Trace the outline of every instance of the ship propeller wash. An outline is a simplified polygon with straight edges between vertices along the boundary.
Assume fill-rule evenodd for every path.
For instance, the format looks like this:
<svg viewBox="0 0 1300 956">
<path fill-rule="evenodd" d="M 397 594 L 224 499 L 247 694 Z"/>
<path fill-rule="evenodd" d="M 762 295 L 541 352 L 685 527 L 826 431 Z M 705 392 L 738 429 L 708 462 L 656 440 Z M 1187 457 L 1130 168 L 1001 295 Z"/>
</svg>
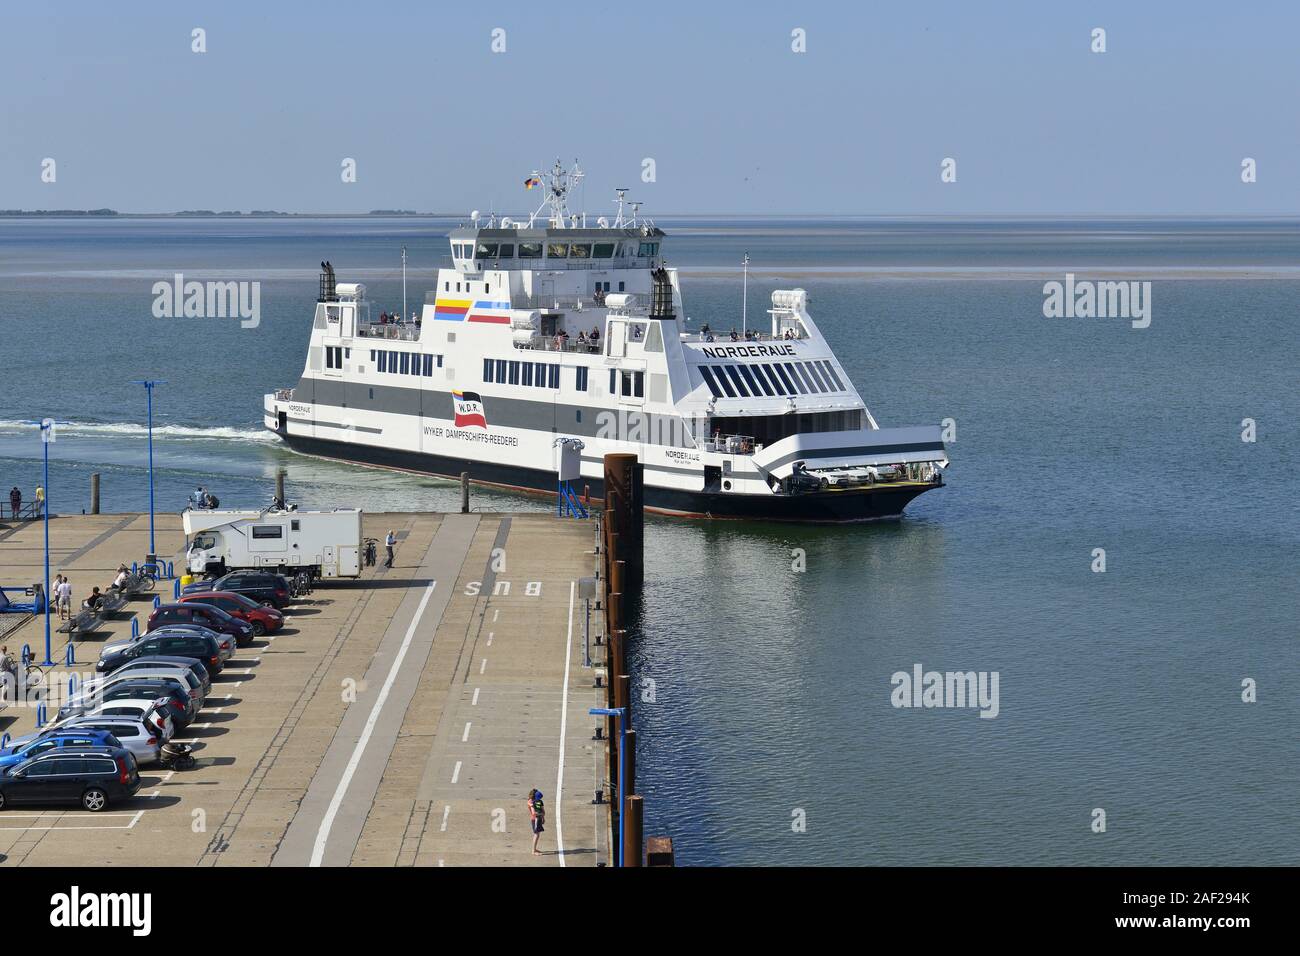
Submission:
<svg viewBox="0 0 1300 956">
<path fill-rule="evenodd" d="M 665 234 L 618 190 L 618 214 L 592 223 L 567 208 L 568 193 L 582 171 L 557 164 L 549 173 L 533 173 L 524 185 L 543 188 L 544 201 L 530 217 L 471 216 L 470 225 L 450 231 L 451 265 L 441 269 L 416 321 L 373 317 L 363 284 L 337 281 L 332 264 L 324 263 L 305 368 L 296 385 L 264 396 L 265 424 L 295 450 L 318 456 L 449 477 L 467 472 L 475 482 L 554 494 L 562 438 L 582 441 L 582 483 L 601 499 L 604 454 L 635 453 L 643 464 L 646 510 L 675 515 L 839 523 L 897 517 L 915 496 L 940 485 L 948 461 L 939 426 L 880 428 L 808 313 L 808 297 L 802 288 L 772 292 L 769 320 L 759 332 L 686 328 L 678 274 L 664 259 Z"/>
</svg>

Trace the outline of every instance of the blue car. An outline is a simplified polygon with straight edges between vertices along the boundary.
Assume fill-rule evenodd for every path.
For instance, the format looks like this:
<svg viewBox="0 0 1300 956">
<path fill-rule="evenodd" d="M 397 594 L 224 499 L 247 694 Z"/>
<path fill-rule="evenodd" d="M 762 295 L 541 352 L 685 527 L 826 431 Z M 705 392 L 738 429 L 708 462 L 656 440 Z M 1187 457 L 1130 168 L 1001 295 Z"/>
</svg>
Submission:
<svg viewBox="0 0 1300 956">
<path fill-rule="evenodd" d="M 107 747 L 118 748 L 122 746 L 114 734 L 101 730 L 78 730 L 56 731 L 6 748 L 0 752 L 0 770 L 13 766 L 60 747 Z"/>
</svg>

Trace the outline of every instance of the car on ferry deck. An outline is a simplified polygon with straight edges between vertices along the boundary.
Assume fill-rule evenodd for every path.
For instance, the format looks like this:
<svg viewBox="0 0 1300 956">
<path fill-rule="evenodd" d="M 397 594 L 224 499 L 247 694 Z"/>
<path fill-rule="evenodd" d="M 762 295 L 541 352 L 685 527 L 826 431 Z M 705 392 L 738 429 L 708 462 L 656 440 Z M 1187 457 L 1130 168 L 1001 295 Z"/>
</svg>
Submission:
<svg viewBox="0 0 1300 956">
<path fill-rule="evenodd" d="M 92 812 L 101 812 L 113 803 L 124 801 L 135 795 L 141 784 L 136 760 L 130 751 L 120 747 L 82 747 L 51 750 L 21 764 L 7 768 L 0 775 L 0 810 L 23 804 L 51 805 L 72 803 Z"/>
<path fill-rule="evenodd" d="M 250 622 L 233 616 L 217 606 L 204 603 L 191 602 L 158 606 L 150 613 L 145 630 L 151 632 L 168 625 L 197 625 L 234 638 L 236 645 L 242 647 L 250 643 L 254 635 L 254 629 Z"/>
<path fill-rule="evenodd" d="M 253 636 L 259 637 L 279 631 L 284 621 L 283 613 L 273 606 L 265 605 L 241 593 L 217 591 L 200 591 L 183 594 L 179 600 L 183 604 L 195 602 L 217 608 L 238 619 L 246 622 L 251 626 Z"/>
</svg>

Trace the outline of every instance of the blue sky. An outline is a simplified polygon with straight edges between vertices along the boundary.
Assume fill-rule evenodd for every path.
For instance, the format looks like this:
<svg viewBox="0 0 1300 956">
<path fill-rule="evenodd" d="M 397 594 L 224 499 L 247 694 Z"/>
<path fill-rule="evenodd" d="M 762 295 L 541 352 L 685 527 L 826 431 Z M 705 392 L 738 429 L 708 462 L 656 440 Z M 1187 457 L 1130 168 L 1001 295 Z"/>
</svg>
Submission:
<svg viewBox="0 0 1300 956">
<path fill-rule="evenodd" d="M 530 204 L 520 185 L 531 169 L 576 156 L 587 171 L 585 208 L 606 213 L 614 186 L 626 186 L 655 213 L 1006 215 L 1096 214 L 1263 215 L 1300 213 L 1300 130 L 1294 106 L 1300 85 L 1300 8 L 1283 3 L 1080 3 L 656 2 L 579 4 L 402 2 L 178 2 L 96 3 L 7 4 L 0 39 L 0 208 L 115 208 L 133 213 L 191 208 L 341 212 L 388 208 L 459 212 L 475 208 L 517 213 Z M 957 159 L 957 183 L 940 183 L 940 162 Z M 1107 53 L 1090 52 L 1092 28 L 1107 30 Z M 1258 182 L 1241 183 L 1242 158 L 1257 160 Z M 194 27 L 206 29 L 207 53 L 190 52 Z M 344 157 L 357 160 L 357 183 L 340 181 Z M 57 182 L 41 183 L 41 161 L 55 158 Z M 491 52 L 491 30 L 506 30 L 506 53 Z M 793 29 L 806 30 L 807 53 L 791 52 Z M 656 182 L 641 182 L 642 160 L 655 159 Z"/>
</svg>

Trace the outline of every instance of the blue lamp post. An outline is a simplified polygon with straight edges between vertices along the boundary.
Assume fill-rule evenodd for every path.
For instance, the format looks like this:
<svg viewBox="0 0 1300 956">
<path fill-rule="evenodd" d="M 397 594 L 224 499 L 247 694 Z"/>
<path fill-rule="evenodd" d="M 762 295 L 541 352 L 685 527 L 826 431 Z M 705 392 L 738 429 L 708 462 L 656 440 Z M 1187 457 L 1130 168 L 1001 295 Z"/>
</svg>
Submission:
<svg viewBox="0 0 1300 956">
<path fill-rule="evenodd" d="M 25 423 L 39 427 L 43 446 L 43 476 L 42 485 L 45 495 L 44 501 L 41 503 L 44 527 L 44 593 L 43 597 L 45 624 L 45 655 L 44 666 L 53 666 L 50 609 L 49 513 L 48 449 L 55 436 L 55 424 L 69 424 L 46 418 L 38 422 L 30 421 Z"/>
<path fill-rule="evenodd" d="M 626 731 L 625 708 L 589 708 L 589 714 L 597 716 L 613 716 L 618 718 L 620 742 L 619 749 L 618 806 L 619 829 L 618 864 L 620 868 L 624 867 L 624 852 L 626 820 L 624 791 L 625 785 L 626 754 L 627 738 Z"/>
<path fill-rule="evenodd" d="M 147 397 L 149 494 L 150 527 L 149 550 L 150 554 L 156 554 L 155 539 L 154 479 L 152 437 L 152 393 L 154 386 L 166 384 L 166 380 L 133 380 L 130 384 L 138 384 L 146 387 Z"/>
</svg>

